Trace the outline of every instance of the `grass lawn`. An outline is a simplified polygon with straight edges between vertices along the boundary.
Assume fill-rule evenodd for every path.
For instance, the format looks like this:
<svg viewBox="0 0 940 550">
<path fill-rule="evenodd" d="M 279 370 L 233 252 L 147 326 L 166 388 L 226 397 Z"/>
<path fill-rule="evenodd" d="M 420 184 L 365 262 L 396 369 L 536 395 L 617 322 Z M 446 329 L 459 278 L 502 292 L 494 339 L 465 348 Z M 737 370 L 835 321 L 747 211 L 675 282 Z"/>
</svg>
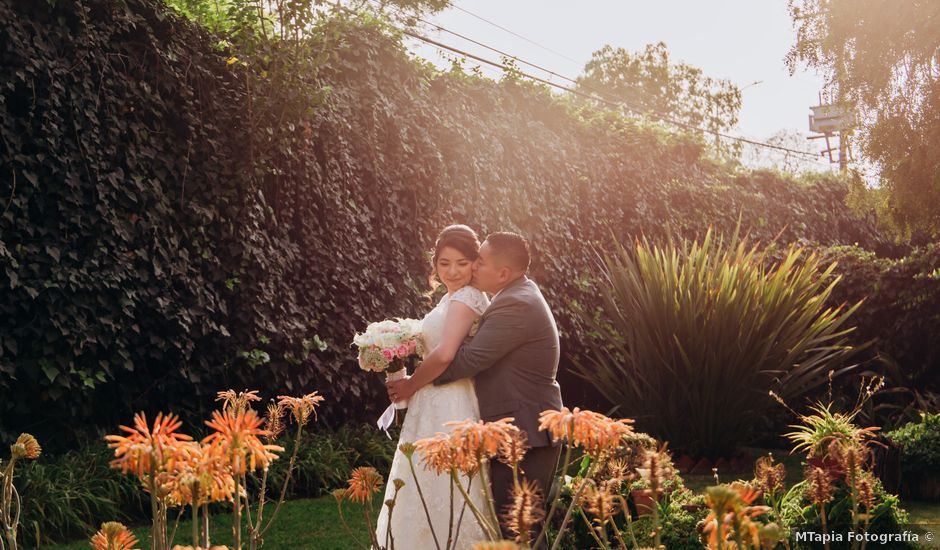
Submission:
<svg viewBox="0 0 940 550">
<path fill-rule="evenodd" d="M 344 550 L 358 548 L 342 526 L 335 501 L 331 495 L 315 499 L 302 499 L 285 502 L 274 525 L 265 537 L 263 549 L 268 550 L 293 549 L 304 548 L 322 550 Z M 220 514 L 212 516 L 210 537 L 213 544 L 231 545 L 232 514 Z M 350 527 L 368 548 L 368 532 L 360 505 L 345 503 L 344 516 Z M 183 519 L 180 524 L 174 544 L 187 545 L 191 543 L 191 521 Z M 66 544 L 42 547 L 48 550 L 87 550 L 90 542 L 86 539 Z M 134 526 L 133 531 L 140 541 L 139 548 L 149 548 L 149 525 Z M 265 516 L 269 516 L 273 508 L 270 504 L 266 506 Z M 243 544 L 247 549 L 247 539 L 243 534 Z M 169 521 L 172 525 L 176 515 L 172 515 Z M 380 501 L 376 499 L 375 503 L 376 509 Z"/>
</svg>

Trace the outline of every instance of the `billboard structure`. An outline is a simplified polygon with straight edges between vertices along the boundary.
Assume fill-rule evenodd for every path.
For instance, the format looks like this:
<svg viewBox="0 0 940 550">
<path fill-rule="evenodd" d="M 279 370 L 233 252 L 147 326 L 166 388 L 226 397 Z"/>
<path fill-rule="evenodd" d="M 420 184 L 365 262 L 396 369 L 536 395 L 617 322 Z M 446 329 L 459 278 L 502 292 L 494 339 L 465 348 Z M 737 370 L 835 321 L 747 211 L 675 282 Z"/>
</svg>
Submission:
<svg viewBox="0 0 940 550">
<path fill-rule="evenodd" d="M 848 108 L 843 105 L 831 104 L 821 104 L 810 108 L 812 112 L 809 116 L 809 130 L 823 135 L 809 136 L 809 139 L 826 139 L 826 149 L 821 154 L 828 155 L 831 163 L 838 162 L 842 171 L 847 170 L 848 152 L 848 134 L 854 124 L 854 118 Z M 830 138 L 837 134 L 839 138 L 839 144 L 838 149 L 839 153 L 838 160 L 834 159 L 832 153 L 836 149 L 830 145 Z"/>
</svg>

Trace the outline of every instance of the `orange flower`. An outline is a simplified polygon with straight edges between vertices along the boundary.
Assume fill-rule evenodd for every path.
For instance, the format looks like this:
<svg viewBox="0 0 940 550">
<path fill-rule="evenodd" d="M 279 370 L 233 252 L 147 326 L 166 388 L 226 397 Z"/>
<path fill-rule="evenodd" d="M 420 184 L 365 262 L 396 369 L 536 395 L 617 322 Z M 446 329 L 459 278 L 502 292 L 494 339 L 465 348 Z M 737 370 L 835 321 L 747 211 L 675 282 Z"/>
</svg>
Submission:
<svg viewBox="0 0 940 550">
<path fill-rule="evenodd" d="M 207 426 L 216 430 L 202 441 L 217 447 L 219 451 L 229 462 L 235 475 L 243 475 L 247 470 L 254 470 L 260 467 L 267 468 L 271 461 L 277 458 L 276 452 L 283 452 L 285 448 L 275 445 L 262 443 L 259 437 L 268 436 L 270 432 L 260 428 L 263 421 L 252 408 L 237 412 L 230 408 L 223 412 L 213 411 L 212 420 L 205 422 Z"/>
<path fill-rule="evenodd" d="M 416 441 L 414 447 L 421 452 L 425 468 L 439 473 L 447 473 L 456 470 L 469 475 L 478 471 L 482 462 L 495 456 L 503 446 L 510 444 L 511 439 L 521 437 L 519 428 L 511 424 L 512 417 L 493 422 L 473 421 L 449 422 L 445 425 L 451 432 L 439 432 L 435 436 Z"/>
<path fill-rule="evenodd" d="M 615 458 L 613 459 L 608 459 L 605 463 L 602 471 L 604 476 L 609 479 L 621 482 L 629 480 L 635 476 L 630 470 L 630 466 L 627 460 L 620 458 Z"/>
<path fill-rule="evenodd" d="M 846 480 L 849 481 L 855 477 L 870 463 L 871 457 L 871 451 L 862 444 L 853 442 L 846 442 L 835 440 L 829 445 L 827 451 L 828 457 L 836 463 L 845 475 Z"/>
<path fill-rule="evenodd" d="M 729 485 L 722 485 L 706 488 L 706 503 L 711 511 L 705 520 L 705 526 L 703 531 L 708 537 L 709 548 L 716 548 L 718 544 L 719 530 L 721 534 L 721 546 L 728 547 L 727 541 L 736 539 L 735 529 L 742 538 L 747 538 L 753 546 L 760 548 L 760 525 L 752 519 L 766 513 L 771 509 L 767 506 L 755 506 L 751 505 L 758 495 L 758 491 L 746 483 L 734 482 Z"/>
<path fill-rule="evenodd" d="M 556 441 L 564 439 L 573 445 L 581 447 L 595 458 L 603 451 L 608 450 L 619 445 L 622 440 L 633 435 L 632 425 L 633 420 L 627 419 L 615 420 L 598 413 L 587 410 L 583 411 L 576 407 L 573 411 L 564 406 L 561 410 L 547 410 L 542 412 L 540 416 L 540 429 L 548 431 Z"/>
<path fill-rule="evenodd" d="M 168 487 L 170 502 L 177 505 L 186 504 L 198 506 L 207 503 L 233 499 L 235 484 L 230 468 L 226 464 L 219 452 L 220 447 L 191 443 L 184 458 L 176 462 L 172 471 L 162 475 L 161 482 Z"/>
<path fill-rule="evenodd" d="M 315 409 L 325 398 L 320 395 L 315 391 L 300 397 L 279 396 L 278 404 L 282 407 L 291 410 L 295 420 L 299 425 L 304 425 L 310 420 L 311 414 L 316 419 L 316 413 Z"/>
<path fill-rule="evenodd" d="M 510 465 L 518 465 L 523 459 L 527 451 L 527 440 L 526 433 L 521 430 L 517 430 L 509 434 L 509 437 L 499 443 L 499 460 L 504 463 Z"/>
<path fill-rule="evenodd" d="M 94 550 L 132 550 L 138 542 L 137 538 L 122 524 L 117 522 L 104 522 L 99 531 L 95 533 L 91 539 L 91 545 Z"/>
<path fill-rule="evenodd" d="M 856 482 L 856 488 L 859 500 L 865 507 L 868 512 L 872 511 L 876 503 L 876 495 L 875 488 L 878 482 L 876 478 L 870 473 L 866 471 L 858 475 Z"/>
<path fill-rule="evenodd" d="M 174 463 L 185 450 L 185 443 L 192 440 L 191 436 L 175 432 L 182 424 L 174 414 L 158 413 L 152 428 L 148 425 L 145 413 L 141 412 L 134 416 L 134 429 L 123 425 L 118 427 L 129 435 L 108 435 L 104 437 L 109 442 L 108 447 L 114 449 L 115 458 L 110 464 L 112 468 L 120 469 L 124 473 L 131 472 L 143 479 L 172 468 Z"/>
<path fill-rule="evenodd" d="M 459 446 L 465 453 L 486 458 L 491 458 L 497 454 L 501 445 L 507 443 L 510 438 L 517 436 L 521 430 L 512 424 L 513 418 L 509 417 L 493 422 L 476 421 L 448 422 L 444 426 L 451 428 L 450 438 L 453 443 Z"/>
<path fill-rule="evenodd" d="M 260 401 L 257 390 L 237 392 L 231 389 L 217 393 L 216 401 L 223 401 L 223 412 L 233 408 L 237 412 L 241 412 L 247 409 L 251 406 L 251 402 Z"/>
<path fill-rule="evenodd" d="M 583 503 L 584 508 L 598 520 L 599 524 L 603 525 L 607 523 L 616 511 L 615 508 L 615 502 L 617 495 L 615 491 L 619 486 L 619 481 L 614 479 L 603 483 L 599 486 L 591 480 L 585 487 L 581 502 Z"/>
<path fill-rule="evenodd" d="M 476 469 L 475 459 L 468 462 L 468 457 L 457 448 L 452 445 L 448 434 L 440 432 L 433 437 L 420 439 L 413 444 L 416 451 L 420 453 L 424 467 L 439 474 L 449 473 L 454 469 L 463 471 Z"/>
<path fill-rule="evenodd" d="M 279 404 L 272 402 L 267 405 L 267 412 L 265 418 L 265 428 L 269 433 L 269 440 L 275 440 L 285 428 L 283 420 L 284 412 L 284 408 Z"/>
<path fill-rule="evenodd" d="M 819 467 L 812 467 L 806 470 L 805 478 L 808 483 L 809 495 L 814 503 L 818 505 L 823 505 L 831 500 L 833 496 L 833 489 L 831 481 L 826 471 Z"/>
<path fill-rule="evenodd" d="M 27 433 L 22 433 L 11 447 L 11 454 L 13 459 L 29 459 L 34 460 L 38 458 L 41 452 L 41 447 L 35 437 Z"/>
<path fill-rule="evenodd" d="M 523 479 L 518 488 L 514 489 L 512 501 L 507 505 L 504 516 L 506 527 L 516 535 L 515 540 L 521 543 L 529 543 L 532 529 L 544 516 L 544 511 L 542 507 L 542 497 L 538 485 L 528 479 Z"/>
<path fill-rule="evenodd" d="M 773 493 L 782 489 L 786 474 L 785 467 L 782 463 L 778 464 L 774 464 L 772 456 L 769 455 L 760 457 L 756 462 L 755 469 L 755 479 L 762 490 L 768 493 Z"/>
<path fill-rule="evenodd" d="M 348 481 L 348 487 L 346 491 L 346 496 L 349 500 L 360 503 L 364 503 L 368 500 L 371 500 L 373 494 L 378 492 L 383 484 L 383 478 L 374 467 L 359 467 L 352 472 L 351 477 Z"/>
</svg>

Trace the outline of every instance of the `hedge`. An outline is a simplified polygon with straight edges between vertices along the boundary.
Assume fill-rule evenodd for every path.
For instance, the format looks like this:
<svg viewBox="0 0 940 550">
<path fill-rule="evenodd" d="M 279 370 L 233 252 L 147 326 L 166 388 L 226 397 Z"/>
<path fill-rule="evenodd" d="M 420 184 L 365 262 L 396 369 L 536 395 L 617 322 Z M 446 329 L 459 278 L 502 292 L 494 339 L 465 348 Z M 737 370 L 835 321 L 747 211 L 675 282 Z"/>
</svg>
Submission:
<svg viewBox="0 0 940 550">
<path fill-rule="evenodd" d="M 279 43 L 252 58 L 218 47 L 218 39 L 153 0 L 56 2 L 0 1 L 0 263 L 0 440 L 26 428 L 66 445 L 74 426 L 111 427 L 137 410 L 172 409 L 195 418 L 205 417 L 215 392 L 228 387 L 261 389 L 267 395 L 318 390 L 329 398 L 323 421 L 337 424 L 352 418 L 372 418 L 384 405 L 381 382 L 357 370 L 349 343 L 366 322 L 389 316 L 420 316 L 426 309 L 427 250 L 442 225 L 467 222 L 481 232 L 516 230 L 528 236 L 536 254 L 531 274 L 555 310 L 564 341 L 562 385 L 568 403 L 591 404 L 595 396 L 563 368 L 579 351 L 581 330 L 571 303 L 596 304 L 589 285 L 598 246 L 637 235 L 697 234 L 712 226 L 727 233 L 740 221 L 758 239 L 859 246 L 882 253 L 899 253 L 870 219 L 859 219 L 845 206 L 846 182 L 830 174 L 799 179 L 713 161 L 702 140 L 553 95 L 547 89 L 509 78 L 496 82 L 456 70 L 443 73 L 409 58 L 399 36 L 371 17 L 323 20 L 310 44 L 309 67 L 285 84 Z"/>
</svg>

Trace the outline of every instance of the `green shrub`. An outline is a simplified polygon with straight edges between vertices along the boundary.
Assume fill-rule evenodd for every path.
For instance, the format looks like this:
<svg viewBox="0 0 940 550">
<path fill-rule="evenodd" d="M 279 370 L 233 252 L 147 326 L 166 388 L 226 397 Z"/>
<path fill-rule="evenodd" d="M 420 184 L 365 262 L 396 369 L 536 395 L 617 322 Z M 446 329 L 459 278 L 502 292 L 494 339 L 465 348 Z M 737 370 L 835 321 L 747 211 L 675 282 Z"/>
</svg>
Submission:
<svg viewBox="0 0 940 550">
<path fill-rule="evenodd" d="M 704 504 L 704 498 L 700 495 L 693 497 L 690 492 L 685 491 L 661 503 L 659 511 L 662 531 L 661 542 L 667 549 L 686 550 L 699 550 L 703 548 L 698 528 L 698 524 L 708 515 L 708 511 Z M 651 516 L 645 515 L 637 519 L 634 525 L 634 530 L 637 535 L 637 541 L 642 548 L 653 547 L 652 526 Z M 686 510 L 683 506 L 692 504 L 698 507 L 695 511 Z"/>
<path fill-rule="evenodd" d="M 919 498 L 935 500 L 940 499 L 940 414 L 931 414 L 923 413 L 920 422 L 911 422 L 885 435 L 901 448 L 901 489 L 903 494 Z"/>
<path fill-rule="evenodd" d="M 819 548 L 819 543 L 795 542 L 795 532 L 810 532 L 823 533 L 820 515 L 817 507 L 806 497 L 807 483 L 803 481 L 794 485 L 783 498 L 781 511 L 784 522 L 790 530 L 792 548 L 813 549 Z M 908 523 L 907 513 L 901 508 L 898 497 L 885 492 L 880 482 L 875 481 L 875 495 L 877 504 L 872 512 L 868 532 L 873 535 L 884 534 L 901 534 Z M 827 529 L 829 533 L 841 533 L 844 541 L 831 543 L 831 550 L 848 549 L 852 546 L 846 534 L 852 530 L 852 512 L 851 499 L 847 486 L 843 483 L 839 483 L 835 492 L 833 501 L 827 504 Z M 899 542 L 892 542 L 888 547 L 898 550 L 917 548 L 913 543 Z"/>
<path fill-rule="evenodd" d="M 249 387 L 269 393 L 319 388 L 327 397 L 322 414 L 337 420 L 374 418 L 381 410 L 383 385 L 357 368 L 347 343 L 366 321 L 390 315 L 418 315 L 425 310 L 427 248 L 443 225 L 466 221 L 482 232 L 517 229 L 529 238 L 535 251 L 532 272 L 556 312 L 568 360 L 581 352 L 582 325 L 568 306 L 573 299 L 593 307 L 593 296 L 579 285 L 594 259 L 591 247 L 613 233 L 621 238 L 640 233 L 695 235 L 711 223 L 720 231 L 732 230 L 739 215 L 761 236 L 880 247 L 886 242 L 869 220 L 858 220 L 844 204 L 848 184 L 836 176 L 819 176 L 808 186 L 765 172 L 750 172 L 713 162 L 696 136 L 671 134 L 612 113 L 560 100 L 540 87 L 482 79 L 458 71 L 442 73 L 410 60 L 402 41 L 371 17 L 314 21 L 307 44 L 259 44 L 255 51 L 218 50 L 219 39 L 152 0 L 49 2 L 0 1 L 0 137 L 0 197 L 7 199 L 0 221 L 0 387 L 0 439 L 29 422 L 64 440 L 79 421 L 110 427 L 142 407 L 150 412 L 169 408 L 189 418 L 205 418 L 204 406 L 219 389 Z M 561 369 L 567 399 L 587 391 Z"/>
<path fill-rule="evenodd" d="M 844 366 L 855 350 L 848 340 L 848 321 L 859 305 L 827 309 L 824 305 L 837 281 L 826 282 L 835 266 L 823 267 L 819 259 L 792 245 L 780 262 L 770 263 L 765 251 L 736 237 L 726 242 L 709 231 L 701 242 L 685 240 L 660 246 L 645 239 L 630 248 L 621 245 L 604 259 L 597 276 L 604 307 L 599 312 L 583 311 L 583 320 L 595 328 L 595 338 L 578 373 L 621 409 L 619 413 L 637 419 L 638 426 L 680 451 L 714 456 L 730 453 L 747 441 L 753 429 L 773 402 L 767 393 L 772 390 L 788 401 L 824 386 L 830 375 L 850 370 Z"/>
<path fill-rule="evenodd" d="M 87 536 L 97 530 L 103 520 L 131 521 L 148 517 L 147 501 L 137 482 L 132 478 L 110 468 L 108 464 L 113 457 L 103 441 L 87 441 L 79 449 L 57 456 L 42 455 L 38 461 L 22 464 L 15 478 L 22 500 L 21 539 L 31 545 Z"/>
<path fill-rule="evenodd" d="M 897 407 L 893 410 L 881 405 L 882 413 L 877 423 L 891 427 L 918 418 L 918 411 L 940 412 L 940 348 L 937 337 L 940 332 L 940 242 L 911 250 L 901 257 L 881 257 L 858 246 L 843 246 L 823 248 L 819 252 L 824 262 L 839 262 L 833 275 L 842 279 L 829 298 L 829 304 L 834 306 L 844 302 L 850 303 L 864 299 L 866 304 L 852 318 L 858 329 L 853 337 L 856 342 L 874 342 L 867 355 L 878 359 L 874 366 L 885 374 L 888 386 L 908 390 L 903 394 L 893 393 L 890 402 Z"/>
</svg>

